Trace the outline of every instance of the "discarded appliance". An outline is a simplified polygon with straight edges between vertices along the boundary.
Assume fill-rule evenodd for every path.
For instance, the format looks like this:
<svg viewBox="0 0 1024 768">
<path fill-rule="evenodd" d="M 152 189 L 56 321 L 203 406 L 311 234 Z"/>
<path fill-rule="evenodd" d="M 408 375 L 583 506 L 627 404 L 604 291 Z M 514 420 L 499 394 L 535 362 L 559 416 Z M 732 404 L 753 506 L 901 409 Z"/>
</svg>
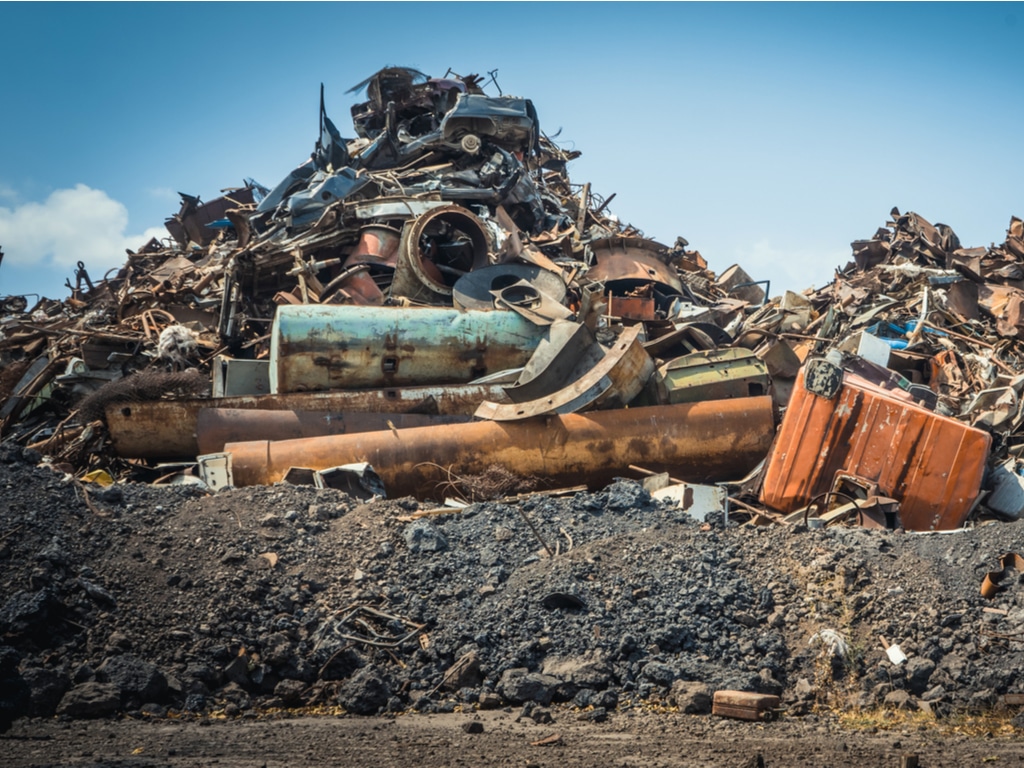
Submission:
<svg viewBox="0 0 1024 768">
<path fill-rule="evenodd" d="M 665 391 L 663 401 L 672 403 L 695 402 L 706 400 L 719 400 L 740 397 L 754 397 L 769 394 L 771 383 L 766 366 L 752 351 L 741 348 L 725 348 L 692 353 L 670 361 L 658 371 Z"/>
<path fill-rule="evenodd" d="M 899 501 L 901 524 L 908 530 L 949 530 L 962 526 L 978 495 L 991 442 L 989 434 L 927 410 L 829 362 L 817 357 L 801 370 L 764 473 L 760 500 L 770 508 L 787 513 L 807 505 L 820 495 L 832 492 L 837 479 L 860 484 Z"/>
</svg>

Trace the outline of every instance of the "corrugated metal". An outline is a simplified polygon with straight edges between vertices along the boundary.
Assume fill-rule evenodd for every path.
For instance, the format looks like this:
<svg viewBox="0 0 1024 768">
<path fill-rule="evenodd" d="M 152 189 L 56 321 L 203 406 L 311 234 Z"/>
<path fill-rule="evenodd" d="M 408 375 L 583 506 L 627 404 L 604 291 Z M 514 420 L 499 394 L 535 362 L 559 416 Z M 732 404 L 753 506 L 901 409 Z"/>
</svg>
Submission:
<svg viewBox="0 0 1024 768">
<path fill-rule="evenodd" d="M 467 382 L 494 372 L 524 366 L 546 330 L 509 311 L 462 311 L 444 308 L 384 309 L 374 307 L 325 305 L 279 306 L 271 333 L 271 390 L 276 393 L 318 390 L 438 384 Z"/>
<path fill-rule="evenodd" d="M 765 472 L 761 501 L 770 507 L 788 514 L 808 504 L 814 497 L 831 489 L 837 474 L 852 475 L 877 483 L 880 493 L 899 500 L 901 525 L 908 530 L 950 530 L 961 526 L 978 495 L 992 438 L 986 433 L 897 398 L 860 377 L 847 372 L 837 393 L 832 399 L 809 392 L 804 383 L 806 368 L 801 369 Z"/>
</svg>

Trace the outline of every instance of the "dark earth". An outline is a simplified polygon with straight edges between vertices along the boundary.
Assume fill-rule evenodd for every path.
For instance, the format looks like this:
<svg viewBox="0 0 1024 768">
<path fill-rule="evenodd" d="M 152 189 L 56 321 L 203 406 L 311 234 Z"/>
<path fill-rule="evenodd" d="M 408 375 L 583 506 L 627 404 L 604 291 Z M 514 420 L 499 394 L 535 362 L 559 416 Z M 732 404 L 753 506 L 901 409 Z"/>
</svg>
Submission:
<svg viewBox="0 0 1024 768">
<path fill-rule="evenodd" d="M 652 498 L 637 481 L 621 480 L 601 492 L 560 497 L 541 494 L 416 517 L 423 505 L 412 499 L 363 501 L 336 491 L 286 485 L 206 492 L 196 485 L 82 484 L 20 447 L 2 446 L 0 455 L 0 748 L 2 765 L 376 765 L 628 766 L 637 765 L 897 766 L 910 754 L 923 766 L 1000 764 L 1024 762 L 1019 709 L 1024 692 L 1024 587 L 1016 570 L 1006 573 L 994 600 L 981 597 L 980 582 L 1004 553 L 1024 551 L 1021 523 L 991 523 L 950 534 L 913 534 L 846 527 L 750 526 L 715 515 L 702 523 Z M 779 695 L 780 711 L 768 722 L 744 722 L 710 715 L 711 695 L 721 688 Z M 887 657 L 881 637 L 908 657 L 898 666 Z"/>
</svg>

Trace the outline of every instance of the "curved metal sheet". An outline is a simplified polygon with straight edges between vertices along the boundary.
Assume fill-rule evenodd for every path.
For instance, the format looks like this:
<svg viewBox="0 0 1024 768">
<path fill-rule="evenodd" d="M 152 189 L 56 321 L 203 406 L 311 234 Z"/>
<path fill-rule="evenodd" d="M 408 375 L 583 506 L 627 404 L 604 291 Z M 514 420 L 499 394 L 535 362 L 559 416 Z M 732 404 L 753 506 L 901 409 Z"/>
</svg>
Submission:
<svg viewBox="0 0 1024 768">
<path fill-rule="evenodd" d="M 474 270 L 459 278 L 453 287 L 453 303 L 457 308 L 487 310 L 494 308 L 494 298 L 490 291 L 499 290 L 524 280 L 535 286 L 540 292 L 559 302 L 563 302 L 566 294 L 566 284 L 559 275 L 536 265 L 519 263 L 506 263 L 488 266 Z"/>
<path fill-rule="evenodd" d="M 617 237 L 592 242 L 590 246 L 596 262 L 587 273 L 588 280 L 605 283 L 627 281 L 631 284 L 655 283 L 666 286 L 674 293 L 682 293 L 682 285 L 674 269 L 666 264 L 657 255 L 667 250 L 667 246 L 654 241 L 641 238 Z"/>
<path fill-rule="evenodd" d="M 567 414 L 590 408 L 619 407 L 626 404 L 638 394 L 654 371 L 654 364 L 639 341 L 640 326 L 626 327 L 615 344 L 605 352 L 604 356 L 565 387 L 548 395 L 530 401 L 506 405 L 490 402 L 483 402 L 474 415 L 478 418 L 499 421 L 515 421 L 548 414 Z"/>
</svg>

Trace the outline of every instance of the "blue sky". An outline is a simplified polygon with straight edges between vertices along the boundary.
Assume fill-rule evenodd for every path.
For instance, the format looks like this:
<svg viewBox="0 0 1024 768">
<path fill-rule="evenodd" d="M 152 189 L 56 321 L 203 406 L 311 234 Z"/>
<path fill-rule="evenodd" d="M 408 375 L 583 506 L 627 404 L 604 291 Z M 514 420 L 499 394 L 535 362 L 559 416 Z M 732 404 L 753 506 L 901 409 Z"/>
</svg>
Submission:
<svg viewBox="0 0 1024 768">
<path fill-rule="evenodd" d="M 617 193 L 610 210 L 653 238 L 670 244 L 681 234 L 720 272 L 738 262 L 756 279 L 772 279 L 772 292 L 824 285 L 850 256 L 850 241 L 871 236 L 894 206 L 952 226 L 966 247 L 1002 242 L 1011 215 L 1024 216 L 1024 190 L 1018 166 L 1023 136 L 1024 3 L 794 3 L 534 3 L 382 4 L 286 3 L 90 4 L 0 3 L 0 40 L 8 66 L 0 82 L 0 243 L 6 255 L 0 268 L 0 294 L 36 293 L 62 299 L 79 259 L 95 278 L 125 262 L 124 248 L 140 244 L 177 210 L 177 190 L 210 199 L 249 176 L 271 187 L 308 156 L 316 139 L 319 83 L 325 83 L 328 114 L 351 137 L 349 88 L 385 65 L 412 66 L 434 76 L 494 70 L 504 92 L 533 99 L 545 132 L 584 155 L 569 167 L 573 182 L 589 182 L 601 196 Z"/>
</svg>

